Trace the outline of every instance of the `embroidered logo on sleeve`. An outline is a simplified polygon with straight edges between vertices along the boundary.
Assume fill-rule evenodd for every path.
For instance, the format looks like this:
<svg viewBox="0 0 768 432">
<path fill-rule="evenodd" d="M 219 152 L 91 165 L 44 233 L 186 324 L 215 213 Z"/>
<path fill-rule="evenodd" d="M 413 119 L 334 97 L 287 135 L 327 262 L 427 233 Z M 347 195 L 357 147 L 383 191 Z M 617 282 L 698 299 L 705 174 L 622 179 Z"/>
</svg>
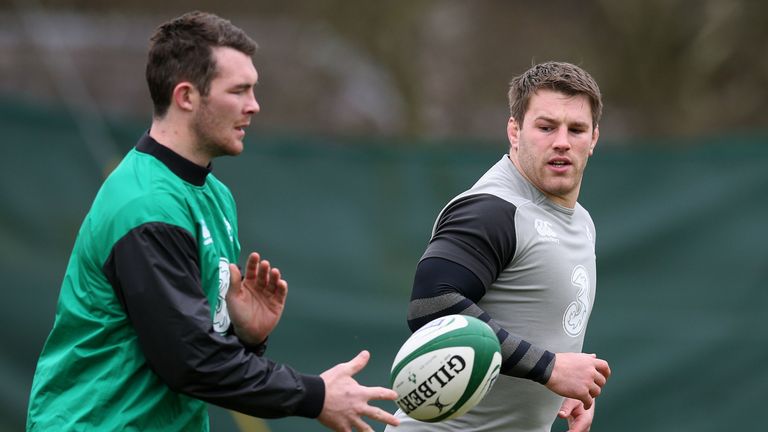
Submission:
<svg viewBox="0 0 768 432">
<path fill-rule="evenodd" d="M 231 243 L 234 242 L 233 229 L 229 221 L 225 218 L 224 217 L 224 222 L 226 227 L 229 239 Z"/>
<path fill-rule="evenodd" d="M 200 218 L 201 233 L 203 237 L 203 245 L 208 245 L 213 244 L 213 239 L 209 230 L 204 220 Z"/>
<path fill-rule="evenodd" d="M 230 276 L 229 261 L 225 258 L 221 257 L 219 263 L 219 285 L 218 290 L 217 303 L 215 306 L 215 312 L 213 320 L 213 328 L 215 332 L 222 333 L 226 332 L 230 325 L 230 318 L 228 312 L 226 301 L 226 297 L 230 284 Z"/>
</svg>

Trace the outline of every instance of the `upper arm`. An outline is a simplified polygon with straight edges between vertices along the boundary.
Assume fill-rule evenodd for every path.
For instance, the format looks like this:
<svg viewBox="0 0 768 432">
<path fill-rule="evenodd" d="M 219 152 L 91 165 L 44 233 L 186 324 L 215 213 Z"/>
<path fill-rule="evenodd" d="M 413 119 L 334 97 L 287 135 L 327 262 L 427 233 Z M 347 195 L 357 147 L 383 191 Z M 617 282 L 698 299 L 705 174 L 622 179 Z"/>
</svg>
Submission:
<svg viewBox="0 0 768 432">
<path fill-rule="evenodd" d="M 423 258 L 436 257 L 443 258 L 461 264 L 477 276 L 487 288 L 514 257 L 517 242 L 514 222 L 516 211 L 515 205 L 499 197 L 488 194 L 476 194 L 460 198 L 450 204 L 441 214 L 435 226 L 435 230 Z"/>
</svg>

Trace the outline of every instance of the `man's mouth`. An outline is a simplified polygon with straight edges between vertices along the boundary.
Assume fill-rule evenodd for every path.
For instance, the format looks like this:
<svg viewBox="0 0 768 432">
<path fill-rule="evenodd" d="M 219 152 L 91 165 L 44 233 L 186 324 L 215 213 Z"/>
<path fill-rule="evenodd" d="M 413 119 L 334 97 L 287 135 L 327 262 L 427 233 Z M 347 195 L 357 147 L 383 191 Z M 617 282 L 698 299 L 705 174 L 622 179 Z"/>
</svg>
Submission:
<svg viewBox="0 0 768 432">
<path fill-rule="evenodd" d="M 572 165 L 570 160 L 562 158 L 553 159 L 548 161 L 548 165 L 557 172 L 564 172 Z"/>
</svg>

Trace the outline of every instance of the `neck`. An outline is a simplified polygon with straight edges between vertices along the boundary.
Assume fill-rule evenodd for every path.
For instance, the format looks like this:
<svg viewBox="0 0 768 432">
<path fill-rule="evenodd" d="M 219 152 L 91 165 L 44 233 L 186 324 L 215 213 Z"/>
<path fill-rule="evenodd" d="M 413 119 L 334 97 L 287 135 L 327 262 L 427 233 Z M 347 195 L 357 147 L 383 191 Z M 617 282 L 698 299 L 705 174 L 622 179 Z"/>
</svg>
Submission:
<svg viewBox="0 0 768 432">
<path fill-rule="evenodd" d="M 196 143 L 194 135 L 189 127 L 170 120 L 166 118 L 160 119 L 154 118 L 148 134 L 159 143 L 165 146 L 186 159 L 202 167 L 207 167 L 211 161 L 211 157 L 200 150 Z"/>
<path fill-rule="evenodd" d="M 517 158 L 517 154 L 511 148 L 508 155 L 510 160 L 523 178 L 534 187 L 537 189 L 551 201 L 556 204 L 571 209 L 575 208 L 576 202 L 576 198 L 554 195 L 543 190 L 536 185 L 528 176 L 525 171 L 521 166 Z M 576 190 L 574 197 L 578 196 L 579 185 Z"/>
</svg>

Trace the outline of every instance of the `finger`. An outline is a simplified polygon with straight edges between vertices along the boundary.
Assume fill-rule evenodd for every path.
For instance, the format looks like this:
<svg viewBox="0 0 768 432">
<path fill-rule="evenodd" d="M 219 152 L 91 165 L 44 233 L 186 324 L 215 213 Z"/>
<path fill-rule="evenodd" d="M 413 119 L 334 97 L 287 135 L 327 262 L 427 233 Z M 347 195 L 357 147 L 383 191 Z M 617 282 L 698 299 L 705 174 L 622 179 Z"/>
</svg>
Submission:
<svg viewBox="0 0 768 432">
<path fill-rule="evenodd" d="M 595 378 L 594 381 L 596 384 L 602 388 L 606 383 L 607 382 L 607 378 L 601 374 L 599 373 L 597 373 Z"/>
<path fill-rule="evenodd" d="M 599 360 L 596 364 L 595 366 L 599 373 L 600 372 L 606 379 L 611 375 L 611 371 L 609 366 L 607 362 L 603 360 Z"/>
<path fill-rule="evenodd" d="M 234 264 L 229 263 L 230 279 L 227 294 L 228 299 L 233 297 L 239 295 L 242 288 L 242 282 L 241 278 L 240 269 Z"/>
<path fill-rule="evenodd" d="M 287 296 L 288 286 L 287 282 L 282 279 L 279 269 L 273 268 L 271 272 L 269 283 L 268 292 L 275 297 L 273 299 L 279 303 L 284 303 Z"/>
<path fill-rule="evenodd" d="M 269 276 L 270 268 L 270 264 L 268 260 L 262 260 L 259 264 L 257 271 L 256 280 L 258 287 L 262 288 L 267 286 Z"/>
<path fill-rule="evenodd" d="M 277 293 L 278 291 L 279 282 L 281 281 L 281 274 L 278 268 L 272 268 L 270 272 L 269 280 L 268 289 L 270 293 Z"/>
<path fill-rule="evenodd" d="M 363 350 L 354 358 L 348 362 L 344 364 L 344 366 L 350 376 L 354 375 L 360 371 L 365 367 L 368 362 L 370 358 L 370 354 L 367 350 Z"/>
<path fill-rule="evenodd" d="M 600 395 L 601 391 L 601 388 L 595 384 L 596 385 L 590 385 L 590 388 L 589 393 L 592 398 L 596 398 Z"/>
<path fill-rule="evenodd" d="M 593 403 L 593 398 L 589 396 L 585 396 L 585 397 L 579 399 L 583 404 L 585 410 L 586 410 L 590 409 Z"/>
<path fill-rule="evenodd" d="M 288 284 L 285 280 L 281 280 L 279 286 L 278 297 L 279 295 L 279 300 L 284 303 L 287 296 L 288 290 Z"/>
<path fill-rule="evenodd" d="M 571 404 L 563 404 L 563 405 L 558 413 L 558 417 L 565 419 L 569 417 L 572 413 L 575 405 Z"/>
<path fill-rule="evenodd" d="M 589 431 L 589 420 L 587 416 L 573 416 L 569 421 L 569 432 L 585 432 Z"/>
<path fill-rule="evenodd" d="M 362 432 L 374 432 L 370 425 L 369 425 L 359 417 L 355 417 L 352 421 L 353 426 L 355 430 Z"/>
<path fill-rule="evenodd" d="M 278 302 L 284 302 L 287 295 L 288 289 L 288 285 L 286 281 L 282 279 L 278 279 L 276 283 L 274 288 L 271 292 L 275 297 Z M 279 278 L 279 273 L 278 276 Z"/>
<path fill-rule="evenodd" d="M 256 276 L 260 260 L 260 256 L 257 252 L 252 252 L 249 256 L 246 263 L 246 268 L 245 279 L 249 280 L 253 280 Z"/>
<path fill-rule="evenodd" d="M 393 400 L 397 399 L 398 395 L 394 390 L 382 387 L 365 387 L 366 391 L 366 397 L 370 400 Z"/>
<path fill-rule="evenodd" d="M 367 410 L 364 413 L 365 416 L 373 420 L 395 426 L 399 426 L 399 420 L 392 414 L 382 409 L 369 405 Z"/>
<path fill-rule="evenodd" d="M 235 284 L 240 281 L 242 277 L 240 271 L 240 270 L 237 265 L 231 263 L 229 264 L 230 276 L 230 285 L 231 287 L 234 283 Z"/>
</svg>

